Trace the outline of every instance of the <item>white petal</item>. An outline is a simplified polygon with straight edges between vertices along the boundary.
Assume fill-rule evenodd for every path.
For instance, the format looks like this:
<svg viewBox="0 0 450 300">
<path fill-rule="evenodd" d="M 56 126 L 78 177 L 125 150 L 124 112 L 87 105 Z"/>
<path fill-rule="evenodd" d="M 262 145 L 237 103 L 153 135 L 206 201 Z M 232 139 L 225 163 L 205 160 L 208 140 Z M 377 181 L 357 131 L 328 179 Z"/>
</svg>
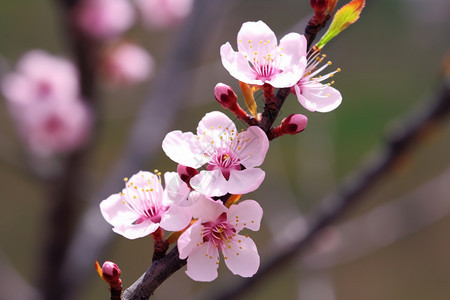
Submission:
<svg viewBox="0 0 450 300">
<path fill-rule="evenodd" d="M 213 197 L 214 196 L 220 196 L 224 195 L 228 192 L 229 186 L 227 181 L 224 177 L 219 169 L 209 171 L 202 171 L 191 179 L 190 182 L 191 187 L 197 191 L 207 196 Z M 233 172 L 229 173 L 232 174 Z"/>
<path fill-rule="evenodd" d="M 194 280 L 199 281 L 209 282 L 215 279 L 218 275 L 217 271 L 219 260 L 219 256 L 218 251 L 216 247 L 207 243 L 200 246 L 188 256 L 187 263 L 187 267 L 186 274 Z"/>
<path fill-rule="evenodd" d="M 223 44 L 220 49 L 220 52 L 222 63 L 225 68 L 230 74 L 232 76 L 238 80 L 250 84 L 259 85 L 263 85 L 263 81 L 256 79 L 256 74 L 254 70 L 250 66 L 248 61 L 242 53 L 234 51 L 229 43 Z"/>
<path fill-rule="evenodd" d="M 260 258 L 255 244 L 252 239 L 241 235 L 236 235 L 233 239 L 230 244 L 230 248 L 224 248 L 222 251 L 225 258 L 225 262 L 227 266 L 233 274 L 242 276 L 243 277 L 250 277 L 254 275 L 257 271 L 259 267 L 260 263 Z"/>
<path fill-rule="evenodd" d="M 183 133 L 177 130 L 178 131 L 173 131 L 167 134 L 164 140 L 163 139 L 162 147 L 167 156 L 174 161 L 180 164 L 194 168 L 198 168 L 209 161 L 203 154 L 203 148 L 198 141 L 197 137 L 193 133 L 189 132 Z"/>
<path fill-rule="evenodd" d="M 122 224 L 130 224 L 137 220 L 139 217 L 136 213 L 129 209 L 127 205 L 124 204 L 122 198 L 120 194 L 114 194 L 109 197 L 105 200 L 100 203 L 100 209 L 103 216 L 107 222 L 114 226 L 118 226 Z"/>
<path fill-rule="evenodd" d="M 182 230 L 188 226 L 192 218 L 191 212 L 189 208 L 175 206 L 171 206 L 162 216 L 161 220 L 160 225 L 163 229 L 170 231 L 178 231 Z"/>
<path fill-rule="evenodd" d="M 205 222 L 215 221 L 222 213 L 227 211 L 227 209 L 220 200 L 215 201 L 202 195 L 198 200 L 191 208 L 192 214 L 194 218 L 198 218 L 202 223 Z"/>
<path fill-rule="evenodd" d="M 342 100 L 342 96 L 338 90 L 330 86 L 325 85 L 318 83 L 309 82 L 305 84 L 301 84 L 299 88 L 298 84 L 294 87 L 299 101 L 305 108 L 311 111 L 325 112 L 329 112 L 335 109 L 341 104 Z"/>
<path fill-rule="evenodd" d="M 205 134 L 211 136 L 220 136 L 224 132 L 232 131 L 236 132 L 237 130 L 235 125 L 233 121 L 227 116 L 223 113 L 218 111 L 213 111 L 206 114 L 201 120 L 198 125 L 197 130 L 197 135 L 201 137 Z"/>
<path fill-rule="evenodd" d="M 261 220 L 263 215 L 263 211 L 260 205 L 256 201 L 252 200 L 246 200 L 236 205 L 232 205 L 229 209 L 227 216 L 228 221 L 233 224 L 238 232 L 244 228 L 248 228 L 254 231 L 259 230 Z"/>
<path fill-rule="evenodd" d="M 245 194 L 253 191 L 257 189 L 260 185 L 264 179 L 265 175 L 264 171 L 258 168 L 250 168 L 252 169 L 247 169 L 239 171 L 233 169 L 230 173 L 230 177 L 227 183 L 226 187 L 226 191 L 231 194 Z"/>
<path fill-rule="evenodd" d="M 262 21 L 256 22 L 244 22 L 237 36 L 238 50 L 239 52 L 251 55 L 256 50 L 261 40 L 263 43 L 267 43 L 267 41 L 271 41 L 268 43 L 274 48 L 277 44 L 277 39 L 274 32 Z"/>
<path fill-rule="evenodd" d="M 190 189 L 185 182 L 181 180 L 180 176 L 175 172 L 167 172 L 164 174 L 165 188 L 164 192 L 165 196 L 164 198 L 166 203 L 174 204 L 178 206 L 186 206 L 188 200 L 188 196 L 190 192 Z"/>
<path fill-rule="evenodd" d="M 159 224 L 154 223 L 149 220 L 146 220 L 142 222 L 143 223 L 133 225 L 131 224 L 122 224 L 113 228 L 113 231 L 129 239 L 134 239 L 144 237 L 152 233 L 158 229 L 159 225 Z"/>
</svg>

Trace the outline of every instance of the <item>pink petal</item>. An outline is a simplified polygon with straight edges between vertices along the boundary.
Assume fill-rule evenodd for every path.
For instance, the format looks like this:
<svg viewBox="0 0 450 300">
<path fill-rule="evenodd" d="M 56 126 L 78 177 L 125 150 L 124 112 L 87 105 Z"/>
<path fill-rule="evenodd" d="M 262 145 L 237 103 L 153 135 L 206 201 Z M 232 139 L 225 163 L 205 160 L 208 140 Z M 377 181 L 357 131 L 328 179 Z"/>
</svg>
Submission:
<svg viewBox="0 0 450 300">
<path fill-rule="evenodd" d="M 238 33 L 237 37 L 238 47 L 238 51 L 244 53 L 249 54 L 255 51 L 255 47 L 262 41 L 265 42 L 269 41 L 273 46 L 277 45 L 277 39 L 273 31 L 265 23 L 261 21 L 255 22 L 245 22 Z M 264 56 L 268 53 L 260 53 Z M 253 47 L 249 48 L 251 44 Z M 251 40 L 251 43 L 247 42 Z"/>
<path fill-rule="evenodd" d="M 321 83 L 308 82 L 305 84 L 301 84 L 301 88 L 297 85 L 294 87 L 299 101 L 305 108 L 311 111 L 326 112 L 332 111 L 340 105 L 342 101 L 342 97 L 339 91 L 333 87 L 321 84 Z"/>
<path fill-rule="evenodd" d="M 253 191 L 257 189 L 263 181 L 265 176 L 265 172 L 258 168 L 250 168 L 252 169 L 247 169 L 239 171 L 233 169 L 230 173 L 230 177 L 224 188 L 226 188 L 227 192 L 231 194 L 245 194 Z"/>
<path fill-rule="evenodd" d="M 259 85 L 263 85 L 263 81 L 256 79 L 256 75 L 254 71 L 250 66 L 248 61 L 242 53 L 234 51 L 229 43 L 223 44 L 220 49 L 220 53 L 223 66 L 230 74 L 232 76 L 240 81 L 245 82 L 249 84 Z"/>
<path fill-rule="evenodd" d="M 251 168 L 262 164 L 266 155 L 269 145 L 269 141 L 264 131 L 257 126 L 251 126 L 246 131 L 239 133 L 239 137 L 242 141 L 248 139 L 248 142 L 243 146 L 241 150 L 238 150 L 238 154 L 242 164 L 247 168 Z"/>
<path fill-rule="evenodd" d="M 196 222 L 191 226 L 184 232 L 180 236 L 177 242 L 178 249 L 179 253 L 179 259 L 183 259 L 187 258 L 190 254 L 192 252 L 203 243 L 202 231 L 203 227 L 200 222 Z"/>
<path fill-rule="evenodd" d="M 236 127 L 232 120 L 227 116 L 225 114 L 218 111 L 214 111 L 206 114 L 201 120 L 198 125 L 197 130 L 197 135 L 202 137 L 205 133 L 208 135 L 219 136 L 225 131 L 233 131 L 231 130 L 237 131 Z"/>
<path fill-rule="evenodd" d="M 163 214 L 161 219 L 160 226 L 164 229 L 170 231 L 178 231 L 182 230 L 188 226 L 192 218 L 191 212 L 189 208 L 180 207 L 173 205 Z"/>
<path fill-rule="evenodd" d="M 164 175 L 165 188 L 164 192 L 165 196 L 164 199 L 166 202 L 165 204 L 174 204 L 178 206 L 186 206 L 188 201 L 188 196 L 190 192 L 190 189 L 185 182 L 182 181 L 178 173 L 174 172 L 166 172 Z"/>
<path fill-rule="evenodd" d="M 236 235 L 230 244 L 230 248 L 225 247 L 222 251 L 225 258 L 225 262 L 227 266 L 233 274 L 242 276 L 243 277 L 250 277 L 254 275 L 257 271 L 259 267 L 260 263 L 260 258 L 255 244 L 252 239 L 241 235 Z"/>
<path fill-rule="evenodd" d="M 198 168 L 210 160 L 203 155 L 203 148 L 198 141 L 197 137 L 193 133 L 189 132 L 184 133 L 178 130 L 177 131 L 173 131 L 167 134 L 164 140 L 163 139 L 162 147 L 167 156 L 174 161 L 181 164 L 194 168 Z"/>
<path fill-rule="evenodd" d="M 123 223 L 130 224 L 139 218 L 139 217 L 136 213 L 132 211 L 122 202 L 122 198 L 120 194 L 114 194 L 104 200 L 100 203 L 100 209 L 103 216 L 107 222 L 114 226 L 118 226 Z"/>
<path fill-rule="evenodd" d="M 202 171 L 191 179 L 190 182 L 191 187 L 197 191 L 207 196 L 220 196 L 225 195 L 228 191 L 229 186 L 227 181 L 224 177 L 219 169 L 209 171 Z M 233 174 L 233 172 L 230 173 Z"/>
<path fill-rule="evenodd" d="M 113 231 L 129 239 L 134 239 L 144 237 L 152 233 L 158 229 L 159 225 L 154 223 L 149 220 L 145 220 L 141 223 L 132 225 L 133 224 L 122 224 L 113 228 Z"/>
<path fill-rule="evenodd" d="M 234 224 L 237 231 L 238 232 L 244 228 L 248 228 L 254 231 L 259 230 L 261 220 L 263 215 L 263 211 L 260 205 L 256 201 L 252 200 L 246 200 L 236 205 L 232 205 L 229 209 L 227 216 L 228 221 L 233 224 Z"/>
<path fill-rule="evenodd" d="M 219 216 L 224 212 L 227 212 L 227 208 L 224 206 L 220 200 L 215 201 L 202 195 L 198 200 L 191 208 L 192 214 L 194 218 L 198 218 L 202 222 L 209 222 L 216 221 Z"/>
<path fill-rule="evenodd" d="M 186 274 L 194 280 L 198 281 L 209 282 L 217 278 L 218 273 L 217 272 L 219 257 L 218 249 L 213 246 L 209 246 L 207 243 L 200 246 L 188 256 L 187 263 L 187 267 Z"/>
</svg>

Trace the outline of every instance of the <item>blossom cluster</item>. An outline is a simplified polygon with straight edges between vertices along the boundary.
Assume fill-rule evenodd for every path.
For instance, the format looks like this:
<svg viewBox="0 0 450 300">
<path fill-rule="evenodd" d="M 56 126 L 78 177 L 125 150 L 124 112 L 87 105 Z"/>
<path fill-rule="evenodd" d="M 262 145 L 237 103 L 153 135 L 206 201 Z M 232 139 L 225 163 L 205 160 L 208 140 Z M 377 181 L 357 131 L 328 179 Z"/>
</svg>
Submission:
<svg viewBox="0 0 450 300">
<path fill-rule="evenodd" d="M 101 202 L 100 207 L 103 216 L 113 227 L 113 231 L 127 238 L 133 239 L 155 234 L 157 230 L 180 231 L 177 243 L 180 259 L 187 259 L 187 275 L 197 281 L 210 281 L 216 278 L 221 253 L 228 268 L 235 274 L 245 277 L 253 276 L 259 268 L 260 258 L 254 241 L 246 234 L 239 233 L 244 229 L 259 230 L 263 213 L 262 207 L 254 199 L 237 202 L 241 195 L 257 190 L 265 178 L 265 173 L 260 167 L 263 163 L 269 147 L 269 140 L 284 134 L 296 134 L 304 130 L 307 124 L 307 117 L 296 113 L 285 118 L 278 127 L 265 131 L 258 126 L 262 115 L 249 116 L 237 103 L 237 96 L 229 86 L 219 83 L 213 91 L 218 102 L 248 124 L 249 128 L 239 130 L 231 119 L 223 113 L 216 111 L 207 113 L 200 121 L 195 133 L 176 130 L 168 133 L 162 142 L 162 149 L 169 158 L 179 164 L 176 172 L 164 173 L 164 188 L 160 173 L 141 171 L 129 178 L 125 178 L 125 189 Z M 296 95 L 299 102 L 309 111 L 329 112 L 340 105 L 342 98 L 338 90 L 323 82 L 339 70 L 320 77 L 320 72 L 331 64 L 318 65 L 325 59 L 316 51 L 308 51 L 305 37 L 296 33 L 291 33 L 282 38 L 278 44 L 275 34 L 264 22 L 245 22 L 237 36 L 238 52 L 234 51 L 229 43 L 224 44 L 220 50 L 223 65 L 243 86 L 251 91 L 263 88 L 270 98 L 274 88 L 284 88 Z"/>
</svg>

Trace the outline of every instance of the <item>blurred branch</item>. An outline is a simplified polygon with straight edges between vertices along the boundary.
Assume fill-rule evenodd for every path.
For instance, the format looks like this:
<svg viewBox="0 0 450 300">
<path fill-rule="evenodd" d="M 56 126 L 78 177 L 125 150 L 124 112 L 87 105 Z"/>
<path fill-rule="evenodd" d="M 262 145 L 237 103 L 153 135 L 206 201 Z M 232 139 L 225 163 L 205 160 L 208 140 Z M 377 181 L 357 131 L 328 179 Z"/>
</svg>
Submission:
<svg viewBox="0 0 450 300">
<path fill-rule="evenodd" d="M 394 166 L 412 147 L 420 135 L 426 131 L 428 125 L 438 122 L 450 112 L 450 82 L 447 81 L 434 101 L 413 115 L 410 120 L 391 134 L 381 152 L 374 158 L 369 161 L 347 181 L 340 186 L 335 193 L 325 198 L 317 210 L 307 216 L 307 232 L 289 247 L 283 248 L 262 267 L 256 275 L 251 278 L 242 280 L 240 284 L 220 295 L 208 297 L 208 299 L 236 299 L 262 280 L 272 274 L 306 248 L 322 229 L 326 227 L 345 213 L 356 203 L 360 200 L 362 195 L 366 192 Z"/>
<path fill-rule="evenodd" d="M 450 192 L 450 168 L 447 168 L 443 173 L 412 192 L 399 198 L 377 207 L 368 213 L 339 225 L 329 227 L 324 230 L 324 240 L 319 236 L 319 247 L 303 257 L 302 264 L 309 269 L 320 270 L 331 268 L 335 266 L 353 261 L 389 245 L 428 226 L 449 215 L 450 211 L 450 204 L 448 200 Z M 320 245 L 322 239 L 324 245 Z"/>
<path fill-rule="evenodd" d="M 144 167 L 149 159 L 160 151 L 161 143 L 166 132 L 171 129 L 171 125 L 176 119 L 177 114 L 182 111 L 185 96 L 189 91 L 195 77 L 186 72 L 198 63 L 209 38 L 224 19 L 233 1 L 224 2 L 217 0 L 197 0 L 191 15 L 180 32 L 177 41 L 167 59 L 160 76 L 156 78 L 152 89 L 142 107 L 130 134 L 130 138 L 124 153 L 101 188 L 94 195 L 92 204 L 83 217 L 71 245 L 64 267 L 63 273 L 65 281 L 70 284 L 70 291 L 68 299 L 75 299 L 81 285 L 92 271 L 92 262 L 101 257 L 111 241 L 113 233 L 109 224 L 107 224 L 101 216 L 98 205 L 100 201 L 109 195 L 118 191 L 123 185 L 123 177 L 134 173 Z"/>
</svg>

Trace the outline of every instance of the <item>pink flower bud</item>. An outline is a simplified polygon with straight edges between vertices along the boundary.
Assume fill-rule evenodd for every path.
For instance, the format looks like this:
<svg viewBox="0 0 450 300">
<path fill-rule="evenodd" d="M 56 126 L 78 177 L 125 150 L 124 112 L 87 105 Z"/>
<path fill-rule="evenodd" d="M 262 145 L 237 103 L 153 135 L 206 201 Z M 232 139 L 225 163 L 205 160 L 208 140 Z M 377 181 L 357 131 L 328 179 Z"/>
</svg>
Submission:
<svg viewBox="0 0 450 300">
<path fill-rule="evenodd" d="M 308 119 L 307 118 L 307 117 L 301 114 L 292 114 L 282 120 L 281 126 L 282 130 L 285 134 L 289 134 L 293 135 L 298 133 L 302 131 L 306 128 Z"/>
<path fill-rule="evenodd" d="M 182 181 L 183 181 L 191 188 L 190 184 L 189 183 L 191 178 L 200 173 L 197 170 L 197 169 L 180 164 L 179 164 L 177 168 L 177 171 Z"/>
<path fill-rule="evenodd" d="M 333 13 L 337 0 L 310 0 L 311 7 L 312 7 L 314 11 L 317 16 L 331 15 Z"/>
<path fill-rule="evenodd" d="M 121 272 L 120 268 L 114 263 L 110 261 L 106 261 L 103 263 L 102 270 L 102 278 L 109 284 L 112 289 L 121 289 L 121 286 L 122 282 L 120 278 Z"/>
<path fill-rule="evenodd" d="M 237 102 L 237 96 L 234 92 L 231 87 L 222 83 L 218 83 L 215 87 L 214 92 L 216 100 L 225 108 L 229 109 L 235 107 Z"/>
</svg>

